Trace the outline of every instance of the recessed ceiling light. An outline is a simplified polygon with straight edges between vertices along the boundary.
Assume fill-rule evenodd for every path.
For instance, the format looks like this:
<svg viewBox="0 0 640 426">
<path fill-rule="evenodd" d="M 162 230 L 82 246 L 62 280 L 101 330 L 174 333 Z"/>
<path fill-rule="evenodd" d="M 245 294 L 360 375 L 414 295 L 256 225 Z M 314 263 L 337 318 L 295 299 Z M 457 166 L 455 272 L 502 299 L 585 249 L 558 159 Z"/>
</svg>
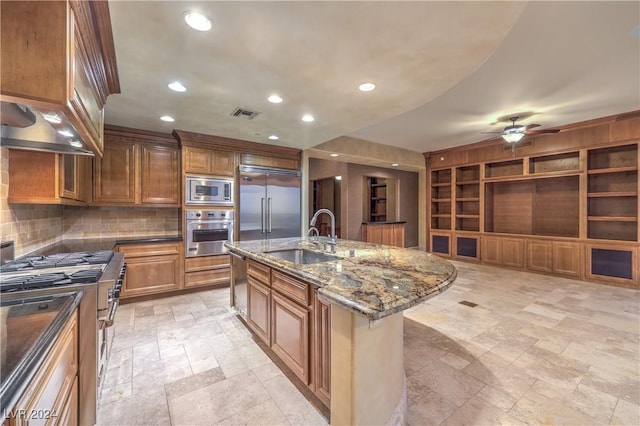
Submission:
<svg viewBox="0 0 640 426">
<path fill-rule="evenodd" d="M 337 157 L 340 155 L 336 153 L 331 153 L 330 156 L 333 157 Z"/>
<path fill-rule="evenodd" d="M 211 29 L 212 23 L 210 19 L 206 16 L 201 13 L 194 11 L 186 11 L 183 15 L 185 22 L 192 28 L 198 31 L 207 31 Z"/>
<path fill-rule="evenodd" d="M 276 94 L 273 94 L 268 97 L 268 101 L 272 103 L 281 103 L 283 102 L 283 98 Z"/>
<path fill-rule="evenodd" d="M 82 142 L 78 140 L 71 140 L 73 141 L 69 141 L 69 144 L 75 147 L 79 147 L 78 148 L 83 146 Z"/>
<path fill-rule="evenodd" d="M 270 135 L 269 137 L 268 135 L 268 139 L 273 140 L 277 140 L 280 138 L 276 135 Z"/>
<path fill-rule="evenodd" d="M 54 124 L 59 124 L 62 122 L 62 118 L 58 115 L 55 113 L 47 113 L 43 115 L 43 118 L 47 121 Z"/>
<path fill-rule="evenodd" d="M 182 83 L 178 81 L 174 81 L 174 82 L 169 83 L 168 86 L 171 90 L 178 92 L 185 92 L 187 89 Z"/>
<path fill-rule="evenodd" d="M 313 115 L 309 114 L 306 114 L 301 117 L 301 119 L 302 121 L 307 122 L 313 122 L 315 119 Z"/>
<path fill-rule="evenodd" d="M 359 87 L 358 87 L 360 91 L 365 92 L 373 91 L 375 88 L 376 87 L 374 83 L 368 82 L 367 82 L 360 84 Z"/>
<path fill-rule="evenodd" d="M 60 130 L 57 132 L 63 136 L 67 137 L 71 137 L 75 134 L 69 130 Z"/>
<path fill-rule="evenodd" d="M 165 122 L 173 122 L 176 120 L 173 117 L 166 115 L 162 116 L 161 115 L 160 119 Z"/>
<path fill-rule="evenodd" d="M 399 165 L 399 163 L 392 163 L 391 165 L 394 167 L 398 167 Z"/>
</svg>

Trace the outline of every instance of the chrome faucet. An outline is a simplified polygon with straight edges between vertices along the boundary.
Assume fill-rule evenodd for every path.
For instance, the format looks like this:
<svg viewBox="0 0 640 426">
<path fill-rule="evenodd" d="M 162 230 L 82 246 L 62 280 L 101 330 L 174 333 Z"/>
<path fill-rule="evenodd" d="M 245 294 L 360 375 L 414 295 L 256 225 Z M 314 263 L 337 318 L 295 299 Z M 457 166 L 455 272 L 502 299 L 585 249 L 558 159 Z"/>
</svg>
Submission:
<svg viewBox="0 0 640 426">
<path fill-rule="evenodd" d="M 310 227 L 315 227 L 316 222 L 319 216 L 323 213 L 329 214 L 331 221 L 331 231 L 330 238 L 327 244 L 331 245 L 331 252 L 335 254 L 335 245 L 337 244 L 337 240 L 335 228 L 335 217 L 334 213 L 330 210 L 325 208 L 323 208 L 316 211 L 313 216 L 310 222 Z"/>
<path fill-rule="evenodd" d="M 311 226 L 308 231 L 307 235 L 310 236 L 311 236 L 311 241 L 312 241 L 314 245 L 318 246 L 320 244 L 319 241 L 319 233 L 318 229 L 314 226 Z M 315 236 L 312 235 L 315 234 Z"/>
</svg>

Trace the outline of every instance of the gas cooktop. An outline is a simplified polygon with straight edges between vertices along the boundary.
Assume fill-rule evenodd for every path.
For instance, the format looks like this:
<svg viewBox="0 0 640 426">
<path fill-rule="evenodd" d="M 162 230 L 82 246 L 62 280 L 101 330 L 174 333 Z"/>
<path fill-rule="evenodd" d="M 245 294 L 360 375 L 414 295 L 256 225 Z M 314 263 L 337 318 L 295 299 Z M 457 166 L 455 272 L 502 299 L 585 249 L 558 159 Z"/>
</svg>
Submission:
<svg viewBox="0 0 640 426">
<path fill-rule="evenodd" d="M 93 283 L 98 282 L 106 266 L 113 256 L 113 251 L 104 250 L 95 252 L 79 252 L 54 254 L 47 256 L 27 256 L 8 263 L 0 267 L 0 293 L 6 293 L 79 284 Z"/>
<path fill-rule="evenodd" d="M 62 268 L 74 266 L 92 265 L 99 264 L 107 264 L 113 255 L 113 251 L 108 250 L 92 252 L 78 252 L 53 254 L 48 256 L 29 256 L 18 259 L 1 266 L 0 271 L 2 273 L 19 272 L 53 268 Z"/>
</svg>

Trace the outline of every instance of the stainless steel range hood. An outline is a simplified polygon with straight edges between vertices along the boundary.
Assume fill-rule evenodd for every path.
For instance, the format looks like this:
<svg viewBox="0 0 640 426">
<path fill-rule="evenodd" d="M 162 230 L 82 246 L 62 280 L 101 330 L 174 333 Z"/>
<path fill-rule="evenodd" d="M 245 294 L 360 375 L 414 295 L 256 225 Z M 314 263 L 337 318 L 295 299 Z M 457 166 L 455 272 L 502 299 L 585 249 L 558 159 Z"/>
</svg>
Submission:
<svg viewBox="0 0 640 426">
<path fill-rule="evenodd" d="M 50 152 L 68 154 L 93 156 L 95 154 L 86 148 L 84 143 L 78 138 L 74 129 L 66 123 L 62 117 L 58 116 L 60 122 L 56 124 L 56 128 L 46 120 L 40 112 L 30 109 L 25 106 L 14 103 L 0 102 L 0 117 L 2 125 L 0 131 L 0 146 L 16 149 Z M 60 130 L 71 132 L 67 136 L 61 135 Z M 73 147 L 70 142 L 82 145 Z"/>
</svg>

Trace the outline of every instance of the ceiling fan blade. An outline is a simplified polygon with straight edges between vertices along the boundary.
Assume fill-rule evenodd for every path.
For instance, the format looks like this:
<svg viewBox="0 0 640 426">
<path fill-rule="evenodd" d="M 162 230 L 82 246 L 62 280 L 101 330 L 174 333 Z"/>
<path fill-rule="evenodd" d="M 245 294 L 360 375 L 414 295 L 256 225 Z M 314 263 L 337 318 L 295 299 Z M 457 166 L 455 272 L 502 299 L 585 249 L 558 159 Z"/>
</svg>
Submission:
<svg viewBox="0 0 640 426">
<path fill-rule="evenodd" d="M 560 130 L 558 129 L 544 129 L 540 130 L 536 130 L 528 131 L 526 133 L 527 135 L 544 134 L 554 134 L 560 132 Z"/>
<path fill-rule="evenodd" d="M 527 130 L 532 128 L 539 127 L 542 125 L 533 123 L 526 126 L 526 128 Z"/>
</svg>

